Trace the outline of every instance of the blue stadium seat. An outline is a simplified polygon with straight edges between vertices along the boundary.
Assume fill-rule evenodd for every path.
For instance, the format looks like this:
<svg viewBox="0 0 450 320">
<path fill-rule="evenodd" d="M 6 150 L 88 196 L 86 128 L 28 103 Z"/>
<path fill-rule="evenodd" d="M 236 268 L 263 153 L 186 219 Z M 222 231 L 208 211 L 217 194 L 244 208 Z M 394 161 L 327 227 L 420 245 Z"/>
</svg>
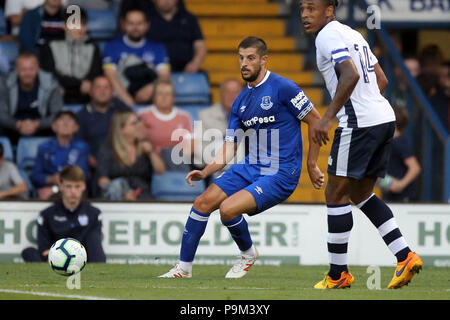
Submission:
<svg viewBox="0 0 450 320">
<path fill-rule="evenodd" d="M 176 201 L 188 201 L 192 202 L 199 195 L 205 190 L 205 186 L 204 181 L 198 181 L 194 182 L 195 186 L 193 188 L 187 184 L 185 180 L 186 172 L 174 171 L 168 171 L 162 175 L 154 174 L 152 178 L 152 192 L 155 198 L 159 200 Z"/>
<path fill-rule="evenodd" d="M 0 144 L 4 145 L 3 146 L 4 152 L 4 157 L 9 161 L 13 162 L 14 160 L 14 156 L 12 146 L 10 141 L 8 137 L 0 137 Z"/>
<path fill-rule="evenodd" d="M 132 107 L 132 110 L 137 114 L 140 110 L 145 108 L 149 106 L 147 105 L 136 105 Z"/>
<path fill-rule="evenodd" d="M 179 108 L 186 111 L 190 113 L 193 122 L 199 119 L 198 117 L 198 113 L 202 110 L 209 107 L 210 106 L 200 105 L 180 105 Z"/>
<path fill-rule="evenodd" d="M 7 33 L 7 28 L 6 17 L 5 17 L 3 9 L 0 9 L 0 36 L 5 36 Z"/>
<path fill-rule="evenodd" d="M 175 95 L 176 93 L 175 102 L 177 104 L 210 104 L 211 100 L 209 81 L 207 77 L 204 73 L 198 73 L 194 74 L 186 73 L 172 73 L 172 77 L 171 79 L 175 87 Z"/>
<path fill-rule="evenodd" d="M 117 18 L 115 12 L 112 10 L 104 10 L 88 9 L 87 12 L 88 20 L 87 29 L 92 39 L 98 40 L 99 39 L 110 39 L 115 37 L 118 29 L 117 22 Z"/>
<path fill-rule="evenodd" d="M 82 104 L 68 104 L 70 105 L 65 105 L 63 108 L 63 110 L 67 110 L 71 111 L 76 114 L 84 108 L 84 105 Z"/>
<path fill-rule="evenodd" d="M 39 145 L 51 139 L 50 137 L 21 137 L 18 142 L 17 151 L 17 156 L 16 163 L 19 169 L 24 171 L 28 174 L 30 174 L 34 165 L 34 162 L 37 155 Z"/>
<path fill-rule="evenodd" d="M 0 51 L 6 56 L 9 63 L 10 70 L 15 66 L 15 62 L 19 52 L 17 44 L 14 42 L 0 42 Z"/>
</svg>

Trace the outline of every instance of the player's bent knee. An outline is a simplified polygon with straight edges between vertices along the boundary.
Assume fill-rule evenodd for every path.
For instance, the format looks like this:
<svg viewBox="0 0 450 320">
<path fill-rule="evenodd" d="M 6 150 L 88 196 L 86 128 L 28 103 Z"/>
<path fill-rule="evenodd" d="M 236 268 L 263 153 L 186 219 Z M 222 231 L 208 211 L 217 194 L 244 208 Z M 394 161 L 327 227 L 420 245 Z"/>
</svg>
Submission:
<svg viewBox="0 0 450 320">
<path fill-rule="evenodd" d="M 200 195 L 195 199 L 193 207 L 197 210 L 203 213 L 208 214 L 215 210 L 216 203 L 215 205 L 214 200 L 215 199 L 213 199 L 204 193 Z"/>
<path fill-rule="evenodd" d="M 233 209 L 232 208 L 231 204 L 229 201 L 225 201 L 223 202 L 222 202 L 219 209 L 220 211 L 221 220 L 224 221 L 228 221 L 233 219 L 237 216 Z"/>
</svg>

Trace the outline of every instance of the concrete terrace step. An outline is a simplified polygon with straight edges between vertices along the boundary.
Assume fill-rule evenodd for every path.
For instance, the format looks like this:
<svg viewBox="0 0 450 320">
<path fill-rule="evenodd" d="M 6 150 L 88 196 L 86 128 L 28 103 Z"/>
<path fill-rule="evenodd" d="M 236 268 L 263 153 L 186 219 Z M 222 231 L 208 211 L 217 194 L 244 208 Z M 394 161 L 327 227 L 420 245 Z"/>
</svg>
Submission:
<svg viewBox="0 0 450 320">
<path fill-rule="evenodd" d="M 279 19 L 262 19 L 258 18 L 252 19 L 234 19 L 220 18 L 216 19 L 204 18 L 199 20 L 205 39 L 213 36 L 228 37 L 246 37 L 250 35 L 258 36 L 263 38 L 268 37 L 281 37 L 285 36 L 285 26 L 283 21 Z"/>
<path fill-rule="evenodd" d="M 277 73 L 284 72 L 288 72 L 301 71 L 303 66 L 303 58 L 301 54 L 295 53 L 274 53 L 270 55 L 268 63 L 268 69 L 273 71 Z M 234 53 L 209 53 L 206 57 L 202 64 L 201 68 L 209 72 L 214 71 L 228 71 L 239 70 L 239 64 L 238 55 Z"/>
<path fill-rule="evenodd" d="M 307 86 L 316 85 L 315 78 L 315 72 L 296 72 L 282 71 L 279 75 L 289 79 L 297 83 L 300 87 Z M 209 75 L 210 85 L 219 85 L 225 80 L 231 78 L 241 79 L 241 75 L 239 71 L 234 72 L 222 71 L 218 71 Z M 269 69 L 276 73 L 273 69 Z"/>
<path fill-rule="evenodd" d="M 205 38 L 208 48 L 208 52 L 219 51 L 228 51 L 237 52 L 237 48 L 239 44 L 245 37 L 226 37 L 214 36 L 210 36 Z M 265 37 L 264 39 L 269 49 L 269 55 L 271 52 L 288 51 L 295 51 L 295 41 L 293 38 L 281 37 Z"/>
<path fill-rule="evenodd" d="M 187 9 L 198 17 L 272 17 L 276 17 L 279 15 L 280 11 L 279 5 L 275 3 L 255 3 L 255 1 L 241 1 L 237 3 L 233 1 L 212 1 L 192 2 L 188 1 L 186 4 Z"/>
</svg>

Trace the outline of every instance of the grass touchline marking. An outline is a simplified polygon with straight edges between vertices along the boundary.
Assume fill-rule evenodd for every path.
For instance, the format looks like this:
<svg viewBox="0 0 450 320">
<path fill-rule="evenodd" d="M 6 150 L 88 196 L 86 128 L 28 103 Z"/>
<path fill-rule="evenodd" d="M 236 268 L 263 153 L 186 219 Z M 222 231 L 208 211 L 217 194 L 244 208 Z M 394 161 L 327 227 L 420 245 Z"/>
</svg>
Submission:
<svg viewBox="0 0 450 320">
<path fill-rule="evenodd" d="M 55 297 L 62 298 L 74 299 L 89 300 L 115 300 L 115 299 L 103 297 L 89 296 L 78 295 L 66 294 L 61 294 L 48 292 L 26 291 L 19 290 L 5 289 L 0 289 L 0 293 L 26 294 L 41 296 Z"/>
</svg>

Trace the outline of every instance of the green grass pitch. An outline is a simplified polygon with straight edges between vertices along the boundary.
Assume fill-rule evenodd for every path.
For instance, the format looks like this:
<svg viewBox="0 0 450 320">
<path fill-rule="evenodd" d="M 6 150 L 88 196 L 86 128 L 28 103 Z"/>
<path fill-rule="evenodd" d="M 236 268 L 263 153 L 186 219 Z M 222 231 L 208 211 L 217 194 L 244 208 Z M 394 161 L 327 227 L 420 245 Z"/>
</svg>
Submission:
<svg viewBox="0 0 450 320">
<path fill-rule="evenodd" d="M 424 267 L 420 274 L 416 275 L 409 285 L 397 290 L 390 290 L 386 288 L 393 275 L 394 267 L 381 267 L 381 290 L 368 290 L 367 281 L 370 276 L 366 267 L 350 267 L 356 280 L 350 289 L 340 290 L 317 290 L 312 288 L 315 283 L 322 279 L 327 266 L 254 266 L 243 279 L 225 279 L 224 277 L 230 266 L 208 266 L 194 265 L 193 279 L 158 279 L 157 276 L 168 271 L 169 265 L 140 265 L 88 264 L 81 273 L 80 282 L 81 288 L 71 290 L 66 287 L 67 278 L 54 273 L 46 263 L 19 264 L 7 263 L 0 263 L 0 300 L 25 299 L 29 300 L 40 299 L 124 299 L 179 300 L 296 300 L 313 299 L 317 300 L 344 299 L 418 300 L 450 300 L 450 268 Z"/>
</svg>

